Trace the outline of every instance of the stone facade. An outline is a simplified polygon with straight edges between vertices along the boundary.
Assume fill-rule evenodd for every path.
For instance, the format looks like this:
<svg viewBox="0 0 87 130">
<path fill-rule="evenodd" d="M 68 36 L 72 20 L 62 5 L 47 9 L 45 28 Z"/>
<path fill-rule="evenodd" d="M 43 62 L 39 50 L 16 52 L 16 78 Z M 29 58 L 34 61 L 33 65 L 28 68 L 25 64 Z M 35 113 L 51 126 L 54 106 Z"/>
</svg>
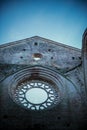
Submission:
<svg viewBox="0 0 87 130">
<path fill-rule="evenodd" d="M 82 46 L 82 50 L 72 47 L 68 46 L 43 38 L 37 36 L 18 41 L 6 44 L 0 46 L 0 105 L 1 103 L 0 112 L 1 121 L 0 124 L 1 129 L 5 128 L 10 129 L 14 128 L 19 130 L 26 129 L 34 130 L 38 129 L 43 130 L 77 130 L 81 129 L 82 130 L 86 127 L 87 119 L 87 29 L 83 35 Z M 25 101 L 26 94 L 29 89 L 28 86 L 45 90 L 49 98 L 42 104 L 30 104 L 27 100 Z M 25 94 L 25 97 L 20 98 L 21 93 Z M 44 84 L 44 89 L 43 87 L 39 84 Z"/>
</svg>

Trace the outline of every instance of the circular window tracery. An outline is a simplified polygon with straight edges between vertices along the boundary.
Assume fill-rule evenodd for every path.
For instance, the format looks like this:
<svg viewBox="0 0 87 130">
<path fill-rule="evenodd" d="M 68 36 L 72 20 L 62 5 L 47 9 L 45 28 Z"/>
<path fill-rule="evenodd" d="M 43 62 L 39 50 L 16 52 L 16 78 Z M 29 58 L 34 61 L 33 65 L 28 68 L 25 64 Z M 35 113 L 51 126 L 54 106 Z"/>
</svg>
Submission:
<svg viewBox="0 0 87 130">
<path fill-rule="evenodd" d="M 15 94 L 15 98 L 14 96 L 15 99 L 19 104 L 27 109 L 36 110 L 41 110 L 46 109 L 53 106 L 53 104 L 54 104 L 59 101 L 60 96 L 58 92 L 56 92 L 54 88 L 50 84 L 43 81 L 34 80 L 32 81 L 28 81 L 27 83 L 23 83 L 17 87 Z"/>
<path fill-rule="evenodd" d="M 12 76 L 12 79 L 10 83 L 9 81 L 8 87 L 8 91 L 9 95 L 15 103 L 28 110 L 44 110 L 49 109 L 57 105 L 61 102 L 64 97 L 65 90 L 63 85 L 62 83 L 62 79 L 61 75 L 60 75 L 51 69 L 39 66 L 32 66 L 19 71 Z"/>
</svg>

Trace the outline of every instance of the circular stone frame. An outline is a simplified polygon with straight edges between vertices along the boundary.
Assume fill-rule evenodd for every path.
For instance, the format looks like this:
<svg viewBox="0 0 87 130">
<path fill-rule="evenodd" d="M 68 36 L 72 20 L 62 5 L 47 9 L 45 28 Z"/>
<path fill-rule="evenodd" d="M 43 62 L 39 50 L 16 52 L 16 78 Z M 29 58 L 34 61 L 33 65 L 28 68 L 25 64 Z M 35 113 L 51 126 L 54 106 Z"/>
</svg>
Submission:
<svg viewBox="0 0 87 130">
<path fill-rule="evenodd" d="M 62 83 L 61 76 L 54 71 L 48 68 L 42 67 L 35 67 L 36 66 L 27 68 L 24 69 L 19 71 L 12 76 L 12 77 L 11 83 L 9 83 L 8 91 L 11 98 L 15 103 L 28 110 L 44 110 L 49 109 L 59 104 L 63 98 L 64 96 L 64 88 Z M 33 94 L 30 98 L 29 91 L 34 89 L 37 89 L 39 92 L 39 88 L 41 90 L 43 90 L 44 94 L 48 95 L 47 96 L 46 98 L 41 101 L 36 97 Z M 41 98 L 42 98 L 43 94 L 42 97 L 40 94 Z M 37 100 L 39 101 L 35 101 L 36 100 Z M 32 97 L 33 96 L 33 99 Z"/>
</svg>

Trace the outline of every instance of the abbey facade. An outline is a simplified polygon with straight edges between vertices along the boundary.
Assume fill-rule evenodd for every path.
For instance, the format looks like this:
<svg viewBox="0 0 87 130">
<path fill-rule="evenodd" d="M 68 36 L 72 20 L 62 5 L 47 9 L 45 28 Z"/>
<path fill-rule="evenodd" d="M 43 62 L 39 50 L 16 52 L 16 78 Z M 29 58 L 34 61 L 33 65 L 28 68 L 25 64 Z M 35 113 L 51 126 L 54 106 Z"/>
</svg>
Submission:
<svg viewBox="0 0 87 130">
<path fill-rule="evenodd" d="M 36 36 L 29 38 L 10 43 L 5 44 L 0 46 L 0 115 L 1 119 L 0 124 L 1 129 L 6 128 L 10 130 L 14 128 L 18 130 L 27 129 L 32 130 L 36 129 L 41 130 L 77 130 L 81 129 L 82 130 L 86 127 L 87 119 L 87 30 L 85 30 L 82 40 L 82 50 L 56 42 L 40 37 Z"/>
</svg>

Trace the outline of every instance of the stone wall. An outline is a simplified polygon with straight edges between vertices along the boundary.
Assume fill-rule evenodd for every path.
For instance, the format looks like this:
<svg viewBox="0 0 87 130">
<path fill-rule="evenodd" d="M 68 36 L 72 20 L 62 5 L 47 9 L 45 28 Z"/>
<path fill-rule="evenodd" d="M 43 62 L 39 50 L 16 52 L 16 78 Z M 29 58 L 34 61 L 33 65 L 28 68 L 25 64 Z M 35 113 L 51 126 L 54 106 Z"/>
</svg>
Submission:
<svg viewBox="0 0 87 130">
<path fill-rule="evenodd" d="M 81 50 L 61 44 L 56 42 L 39 37 L 36 36 L 31 38 L 22 40 L 4 45 L 0 46 L 0 106 L 1 104 L 0 111 L 0 115 L 1 119 L 0 124 L 1 129 L 5 128 L 10 130 L 14 128 L 20 130 L 25 129 L 34 130 L 38 129 L 39 130 L 79 130 L 79 129 L 83 130 L 85 128 L 87 120 L 87 110 L 86 89 L 87 85 L 86 80 L 87 79 L 86 70 L 87 66 L 86 61 L 86 51 L 84 52 L 84 47 L 87 51 L 86 47 L 87 39 L 85 41 L 85 43 L 83 39 L 83 48 L 82 53 L 81 55 Z M 23 104 L 13 98 L 18 98 L 17 94 L 16 96 L 16 91 L 19 86 L 21 90 L 20 84 L 33 81 L 37 81 L 37 80 L 41 82 L 45 82 L 51 85 L 52 85 L 56 92 L 58 92 L 59 99 L 54 99 L 60 101 L 52 103 L 52 107 L 46 107 L 46 109 L 42 110 L 32 110 L 22 106 Z M 86 34 L 85 37 L 86 38 Z"/>
</svg>

